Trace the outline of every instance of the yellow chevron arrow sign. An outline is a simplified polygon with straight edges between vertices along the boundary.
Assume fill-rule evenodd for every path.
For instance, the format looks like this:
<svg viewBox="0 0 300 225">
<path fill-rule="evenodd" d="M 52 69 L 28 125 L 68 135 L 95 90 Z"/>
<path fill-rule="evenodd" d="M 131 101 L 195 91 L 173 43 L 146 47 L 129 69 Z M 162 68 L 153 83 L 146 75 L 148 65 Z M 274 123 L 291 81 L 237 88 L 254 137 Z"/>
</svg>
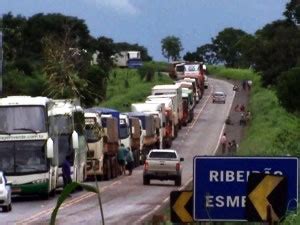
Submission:
<svg viewBox="0 0 300 225">
<path fill-rule="evenodd" d="M 267 221 L 267 205 L 271 205 L 267 198 L 272 192 L 276 187 L 284 178 L 279 176 L 272 176 L 268 175 L 264 177 L 264 178 L 248 196 L 253 205 L 256 209 L 259 215 L 263 221 Z M 279 219 L 273 209 L 271 211 L 271 215 L 274 221 L 278 221 Z"/>
<path fill-rule="evenodd" d="M 191 213 L 187 211 L 187 210 L 185 207 L 189 201 L 192 197 L 193 196 L 193 192 L 191 191 L 182 191 L 179 195 L 177 199 L 174 204 L 173 203 L 172 209 L 177 215 L 183 223 L 193 222 L 193 219 Z"/>
</svg>

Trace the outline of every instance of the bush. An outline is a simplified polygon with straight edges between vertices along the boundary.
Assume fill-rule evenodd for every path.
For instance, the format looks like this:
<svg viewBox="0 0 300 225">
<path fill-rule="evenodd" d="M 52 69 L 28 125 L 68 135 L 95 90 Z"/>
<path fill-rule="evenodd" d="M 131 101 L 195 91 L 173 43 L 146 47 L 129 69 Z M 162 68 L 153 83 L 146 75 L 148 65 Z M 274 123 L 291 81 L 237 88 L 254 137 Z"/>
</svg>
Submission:
<svg viewBox="0 0 300 225">
<path fill-rule="evenodd" d="M 296 111 L 300 112 L 300 93 L 299 89 L 300 85 L 300 67 L 295 67 L 297 68 L 293 68 L 290 70 L 281 74 L 278 79 L 277 84 L 276 91 L 277 89 L 277 95 L 281 104 L 288 110 L 292 112 Z"/>
<path fill-rule="evenodd" d="M 146 64 L 144 65 L 138 69 L 138 73 L 141 79 L 142 80 L 146 80 L 144 81 L 149 82 L 153 80 L 155 73 L 155 68 L 152 66 L 148 64 Z"/>
</svg>

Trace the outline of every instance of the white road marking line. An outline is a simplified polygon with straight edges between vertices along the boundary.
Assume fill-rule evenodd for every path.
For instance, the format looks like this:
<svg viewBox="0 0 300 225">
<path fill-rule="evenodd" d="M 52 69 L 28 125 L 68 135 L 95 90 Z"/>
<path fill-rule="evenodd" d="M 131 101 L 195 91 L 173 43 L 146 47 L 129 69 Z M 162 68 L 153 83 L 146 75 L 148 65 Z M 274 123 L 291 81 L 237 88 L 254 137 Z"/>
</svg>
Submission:
<svg viewBox="0 0 300 225">
<path fill-rule="evenodd" d="M 214 151 L 213 150 L 213 155 L 216 155 L 216 153 L 218 149 L 219 145 L 222 135 L 224 132 L 224 131 L 226 124 L 224 123 L 221 130 L 217 144 Z M 236 92 L 234 90 L 232 102 L 230 104 L 228 109 L 227 110 L 227 115 L 229 115 L 231 109 L 235 96 Z"/>
</svg>

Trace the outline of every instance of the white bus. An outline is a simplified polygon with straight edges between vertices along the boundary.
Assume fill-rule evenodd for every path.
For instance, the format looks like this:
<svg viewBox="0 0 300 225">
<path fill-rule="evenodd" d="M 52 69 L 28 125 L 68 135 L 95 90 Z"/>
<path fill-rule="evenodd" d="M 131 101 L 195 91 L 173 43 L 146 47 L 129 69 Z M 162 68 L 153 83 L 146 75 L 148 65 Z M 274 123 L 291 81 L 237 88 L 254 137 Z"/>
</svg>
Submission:
<svg viewBox="0 0 300 225">
<path fill-rule="evenodd" d="M 54 192 L 56 185 L 57 166 L 53 159 L 57 157 L 57 153 L 53 148 L 53 142 L 49 135 L 48 117 L 47 112 L 52 103 L 50 99 L 43 97 L 17 96 L 13 96 L 0 99 L 0 170 L 4 172 L 8 180 L 12 182 L 12 194 L 29 195 L 35 194 L 47 197 Z"/>
<path fill-rule="evenodd" d="M 54 148 L 58 148 L 58 157 L 54 159 L 57 163 L 59 167 L 58 170 L 58 176 L 57 187 L 63 187 L 62 169 L 62 165 L 67 156 L 71 157 L 70 158 L 71 169 L 71 173 L 72 180 L 81 183 L 86 179 L 86 163 L 87 145 L 84 132 L 85 128 L 84 112 L 82 108 L 72 100 L 54 100 L 54 104 L 51 109 L 49 109 L 50 134 L 53 140 L 54 144 Z"/>
</svg>

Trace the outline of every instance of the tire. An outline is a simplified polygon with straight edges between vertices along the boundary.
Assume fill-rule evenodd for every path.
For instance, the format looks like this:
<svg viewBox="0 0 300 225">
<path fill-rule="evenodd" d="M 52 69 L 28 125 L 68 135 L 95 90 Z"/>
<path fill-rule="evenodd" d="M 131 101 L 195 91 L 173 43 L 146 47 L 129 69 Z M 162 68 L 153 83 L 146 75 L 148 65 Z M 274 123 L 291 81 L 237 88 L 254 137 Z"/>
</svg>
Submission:
<svg viewBox="0 0 300 225">
<path fill-rule="evenodd" d="M 111 170 L 110 161 L 111 160 L 107 159 L 105 161 L 105 175 L 104 176 L 105 180 L 110 180 L 111 178 Z"/>
<path fill-rule="evenodd" d="M 112 158 L 110 159 L 110 163 L 111 177 L 112 179 L 117 177 L 118 176 L 117 173 L 117 164 L 115 156 L 114 158 Z"/>
<path fill-rule="evenodd" d="M 212 102 L 215 103 L 214 99 Z"/>
<path fill-rule="evenodd" d="M 143 177 L 143 185 L 150 185 L 150 179 L 145 177 Z"/>
<path fill-rule="evenodd" d="M 181 186 L 182 180 L 181 181 L 181 176 L 178 176 L 175 180 L 175 185 L 177 186 Z"/>
<path fill-rule="evenodd" d="M 9 207 L 9 211 L 12 211 L 12 206 L 10 202 Z"/>
<path fill-rule="evenodd" d="M 5 206 L 2 207 L 3 212 L 8 212 L 9 210 L 9 205 Z"/>
</svg>

